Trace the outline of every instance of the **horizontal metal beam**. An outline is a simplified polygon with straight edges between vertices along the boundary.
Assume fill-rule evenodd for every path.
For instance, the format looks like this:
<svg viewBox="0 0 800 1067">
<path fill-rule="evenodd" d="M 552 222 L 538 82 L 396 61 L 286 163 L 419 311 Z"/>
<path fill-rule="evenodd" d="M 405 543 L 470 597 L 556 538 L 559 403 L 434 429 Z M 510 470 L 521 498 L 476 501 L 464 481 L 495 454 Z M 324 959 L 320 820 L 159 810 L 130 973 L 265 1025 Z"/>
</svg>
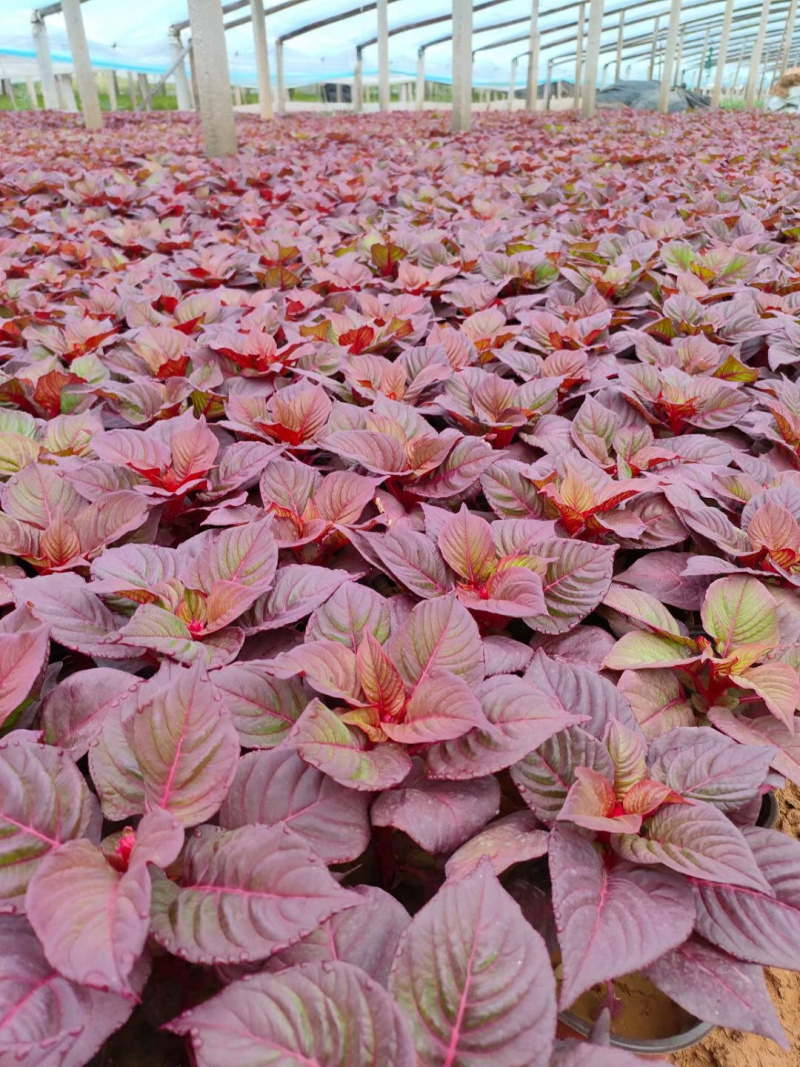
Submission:
<svg viewBox="0 0 800 1067">
<path fill-rule="evenodd" d="M 476 53 L 526 41 L 528 34 L 506 38 L 480 46 L 473 51 Z M 760 14 L 763 7 L 762 0 L 742 6 L 733 21 L 738 22 L 744 18 L 753 17 L 747 14 L 751 11 Z M 699 23 L 707 24 L 721 22 L 723 14 L 712 16 L 706 16 L 681 23 L 682 28 Z M 695 0 L 694 3 L 684 5 L 683 11 L 711 5 L 715 0 Z M 649 21 L 656 16 L 650 15 L 625 20 L 625 27 L 639 23 Z M 776 12 L 785 12 L 788 8 L 789 0 L 773 6 L 770 17 Z M 562 43 L 567 43 L 570 39 L 574 39 L 574 34 L 573 37 L 554 43 L 548 47 L 554 47 Z M 545 36 L 548 30 L 541 30 L 541 36 Z M 659 12 L 659 17 L 668 14 L 668 12 Z M 558 27 L 559 30 L 569 28 L 563 25 Z M 603 27 L 605 32 L 614 27 Z M 553 32 L 554 27 L 548 32 Z"/>
<path fill-rule="evenodd" d="M 37 21 L 51 15 L 57 14 L 62 12 L 62 5 L 59 1 L 39 8 L 34 9 L 31 16 L 33 21 Z M 80 0 L 81 3 L 85 3 L 89 0 Z"/>
<path fill-rule="evenodd" d="M 270 8 L 265 8 L 265 15 L 269 16 L 297 6 L 308 1 L 306 0 L 282 0 L 284 1 Z M 223 5 L 223 16 L 246 7 L 250 8 L 250 0 L 231 0 L 233 2 Z M 170 25 L 170 31 L 179 31 L 189 28 L 190 24 L 188 19 Z M 230 23 L 224 27 L 227 29 L 251 21 L 251 16 Z"/>
</svg>

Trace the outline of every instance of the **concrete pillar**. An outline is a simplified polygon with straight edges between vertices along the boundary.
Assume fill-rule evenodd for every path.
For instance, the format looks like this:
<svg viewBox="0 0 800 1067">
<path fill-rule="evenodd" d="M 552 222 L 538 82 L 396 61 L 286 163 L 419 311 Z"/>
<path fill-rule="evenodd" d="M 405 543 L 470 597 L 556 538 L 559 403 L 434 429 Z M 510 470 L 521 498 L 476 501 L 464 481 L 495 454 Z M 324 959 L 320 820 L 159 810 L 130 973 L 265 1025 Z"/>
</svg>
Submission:
<svg viewBox="0 0 800 1067">
<path fill-rule="evenodd" d="M 682 56 L 684 40 L 684 32 L 681 28 L 679 35 L 676 50 L 674 66 L 675 70 L 675 75 L 672 80 L 672 87 L 676 86 L 680 80 L 680 76 Z M 661 76 L 664 77 L 663 62 Z"/>
<path fill-rule="evenodd" d="M 590 0 L 589 17 L 586 50 L 586 67 L 581 106 L 583 118 L 590 118 L 595 114 L 597 83 L 603 14 L 603 0 Z"/>
<path fill-rule="evenodd" d="M 56 74 L 56 81 L 58 100 L 58 109 L 74 113 L 78 111 L 77 103 L 72 82 L 72 74 Z"/>
<path fill-rule="evenodd" d="M 182 59 L 176 68 L 174 73 L 176 90 L 177 106 L 179 111 L 188 111 L 192 109 L 192 98 L 184 62 Z M 168 35 L 171 58 L 173 64 L 177 62 L 184 48 L 180 33 L 177 29 L 171 28 Z"/>
<path fill-rule="evenodd" d="M 770 8 L 770 0 L 764 0 L 759 24 L 755 42 L 751 56 L 747 87 L 745 95 L 745 107 L 751 108 L 755 105 L 758 86 L 759 69 L 760 67 Z"/>
<path fill-rule="evenodd" d="M 726 5 L 716 61 L 715 78 L 710 100 L 711 106 L 716 107 L 720 105 L 724 72 L 726 63 L 731 30 L 734 0 L 726 0 Z"/>
<path fill-rule="evenodd" d="M 673 69 L 678 69 L 675 63 L 675 56 L 680 25 L 681 5 L 681 0 L 672 0 L 670 15 L 664 54 L 664 68 L 661 81 L 659 100 L 659 111 L 664 114 L 668 113 L 669 105 L 669 99 L 673 77 Z"/>
<path fill-rule="evenodd" d="M 236 106 L 242 106 L 244 101 L 243 100 L 242 90 L 240 86 L 236 85 L 233 87 L 234 91 L 234 98 Z"/>
<path fill-rule="evenodd" d="M 526 110 L 530 112 L 536 111 L 538 104 L 538 90 L 540 39 L 538 24 L 539 8 L 539 0 L 531 0 L 531 21 L 529 43 L 528 72 L 526 86 Z"/>
<path fill-rule="evenodd" d="M 188 0 L 193 47 L 195 51 L 198 88 L 198 103 L 201 119 L 206 156 L 216 157 L 236 154 L 238 148 L 233 109 L 229 90 L 230 82 L 221 0 Z"/>
<path fill-rule="evenodd" d="M 746 44 L 743 44 L 740 50 L 731 87 L 731 93 L 736 93 L 739 78 L 744 56 L 745 54 Z"/>
<path fill-rule="evenodd" d="M 625 14 L 623 9 L 620 13 L 617 37 L 617 44 L 615 66 L 615 81 L 619 81 L 621 77 L 621 72 L 622 54 L 624 35 L 624 20 Z"/>
<path fill-rule="evenodd" d="M 0 81 L 0 95 L 8 95 L 11 101 L 12 109 L 17 112 L 18 108 L 14 88 L 12 80 L 7 78 L 2 78 Z"/>
<path fill-rule="evenodd" d="M 387 0 L 377 0 L 378 44 L 379 92 L 379 111 L 389 111 L 390 100 L 389 61 L 388 38 L 388 17 Z"/>
<path fill-rule="evenodd" d="M 650 55 L 648 65 L 648 80 L 653 80 L 654 74 L 656 54 L 658 41 L 659 21 L 659 17 L 656 17 L 654 21 L 653 34 L 652 38 Z"/>
<path fill-rule="evenodd" d="M 452 71 L 452 128 L 454 132 L 467 131 L 471 129 L 472 119 L 472 48 L 473 14 L 472 0 L 453 0 L 453 25 L 452 42 L 453 48 Z"/>
<path fill-rule="evenodd" d="M 130 110 L 134 112 L 136 105 L 136 95 L 135 82 L 133 72 L 129 71 L 127 73 L 127 87 L 130 100 Z"/>
<path fill-rule="evenodd" d="M 576 43 L 576 60 L 574 84 L 573 105 L 576 109 L 580 106 L 583 59 L 583 48 L 585 17 L 585 3 L 580 3 L 578 10 L 577 32 Z"/>
<path fill-rule="evenodd" d="M 286 103 L 283 51 L 283 41 L 277 38 L 276 43 L 277 90 L 276 113 L 281 114 L 285 113 Z"/>
<path fill-rule="evenodd" d="M 356 54 L 356 61 L 354 69 L 353 102 L 355 112 L 359 113 L 363 112 L 364 95 L 363 88 L 363 57 L 359 48 Z"/>
<path fill-rule="evenodd" d="M 144 73 L 139 72 L 136 76 L 137 85 L 139 94 L 143 102 L 148 100 L 149 90 L 149 85 L 147 75 Z M 152 106 L 148 101 L 145 106 L 145 108 L 148 112 L 152 110 Z"/>
<path fill-rule="evenodd" d="M 273 119 L 273 106 L 270 76 L 266 22 L 263 4 L 263 0 L 251 0 L 251 7 L 258 86 L 258 91 L 261 119 Z"/>
<path fill-rule="evenodd" d="M 701 53 L 698 73 L 696 85 L 696 92 L 701 89 L 705 63 L 708 52 L 708 47 L 710 35 L 710 27 L 707 27 L 705 32 L 704 41 Z"/>
<path fill-rule="evenodd" d="M 515 97 L 518 62 L 518 58 L 514 57 L 511 62 L 508 99 L 508 109 L 513 111 Z"/>
<path fill-rule="evenodd" d="M 547 71 L 547 79 L 545 88 L 544 107 L 544 111 L 549 111 L 551 104 L 553 73 L 553 60 L 552 58 L 548 60 Z"/>
<path fill-rule="evenodd" d="M 109 110 L 113 112 L 118 109 L 116 78 L 114 70 L 107 70 L 105 73 L 105 79 L 107 91 L 109 99 Z"/>
<path fill-rule="evenodd" d="M 32 108 L 37 110 L 39 107 L 38 96 L 36 88 L 36 84 L 34 78 L 29 75 L 26 79 L 26 84 L 28 95 L 30 99 Z"/>
<path fill-rule="evenodd" d="M 415 101 L 417 110 L 424 110 L 425 96 L 425 50 L 421 47 L 418 51 L 417 64 L 416 94 Z"/>
<path fill-rule="evenodd" d="M 32 16 L 32 31 L 42 89 L 44 108 L 54 110 L 59 108 L 59 98 L 50 51 L 47 29 L 44 19 L 35 12 Z"/>
<path fill-rule="evenodd" d="M 784 45 L 781 54 L 778 76 L 781 76 L 786 70 L 789 64 L 789 59 L 793 41 L 797 7 L 797 0 L 791 0 L 784 38 Z"/>
<path fill-rule="evenodd" d="M 62 0 L 62 12 L 66 26 L 77 84 L 81 99 L 81 105 L 85 126 L 89 131 L 102 128 L 102 116 L 96 86 L 94 80 L 89 50 L 82 19 L 81 8 L 81 0 Z"/>
</svg>

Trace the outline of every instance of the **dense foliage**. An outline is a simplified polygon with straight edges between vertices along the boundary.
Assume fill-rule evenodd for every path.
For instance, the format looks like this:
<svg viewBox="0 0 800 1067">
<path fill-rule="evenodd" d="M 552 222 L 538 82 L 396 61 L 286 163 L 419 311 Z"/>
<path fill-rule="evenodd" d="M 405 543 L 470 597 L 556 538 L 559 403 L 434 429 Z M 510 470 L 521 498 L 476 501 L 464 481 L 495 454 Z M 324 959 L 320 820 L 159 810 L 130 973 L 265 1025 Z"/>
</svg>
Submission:
<svg viewBox="0 0 800 1067">
<path fill-rule="evenodd" d="M 198 1067 L 275 1063 L 356 1067 L 624 1067 L 628 1053 L 555 1041 L 556 1014 L 594 984 L 638 971 L 695 1017 L 785 1040 L 765 987 L 762 966 L 796 967 L 800 956 L 800 843 L 756 824 L 764 794 L 800 774 L 800 384 L 800 150 L 792 117 L 711 112 L 666 118 L 616 112 L 588 125 L 570 117 L 483 116 L 472 135 L 451 137 L 437 115 L 242 122 L 238 159 L 204 161 L 195 121 L 175 116 L 115 117 L 94 137 L 61 116 L 4 115 L 0 187 L 0 918 L 0 1062 L 82 1067 L 132 1013 L 188 1038 Z"/>
</svg>

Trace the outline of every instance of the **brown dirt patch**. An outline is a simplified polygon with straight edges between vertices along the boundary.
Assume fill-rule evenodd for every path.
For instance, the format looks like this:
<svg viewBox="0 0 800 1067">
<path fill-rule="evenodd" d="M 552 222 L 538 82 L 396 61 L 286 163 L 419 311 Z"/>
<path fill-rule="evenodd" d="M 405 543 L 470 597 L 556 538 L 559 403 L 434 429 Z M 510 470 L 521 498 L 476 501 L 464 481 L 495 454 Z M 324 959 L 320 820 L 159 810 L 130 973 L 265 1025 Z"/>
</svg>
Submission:
<svg viewBox="0 0 800 1067">
<path fill-rule="evenodd" d="M 757 1036 L 726 1029 L 716 1029 L 699 1045 L 671 1057 L 672 1062 L 681 1067 L 798 1067 L 800 1063 L 800 973 L 777 970 L 766 970 L 767 985 L 791 1045 L 790 1051 L 781 1049 L 773 1042 Z M 800 840 L 800 789 L 790 783 L 785 790 L 777 793 L 780 811 L 776 828 Z"/>
</svg>

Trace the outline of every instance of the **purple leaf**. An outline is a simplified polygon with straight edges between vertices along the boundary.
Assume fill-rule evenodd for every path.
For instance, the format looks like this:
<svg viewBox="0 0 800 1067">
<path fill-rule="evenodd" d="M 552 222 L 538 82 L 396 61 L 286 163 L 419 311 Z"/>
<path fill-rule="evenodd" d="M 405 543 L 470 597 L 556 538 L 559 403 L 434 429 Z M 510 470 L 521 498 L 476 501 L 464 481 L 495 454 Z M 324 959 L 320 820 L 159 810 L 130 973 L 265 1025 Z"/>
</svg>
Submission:
<svg viewBox="0 0 800 1067">
<path fill-rule="evenodd" d="M 293 745 L 302 759 L 338 782 L 353 789 L 371 791 L 387 789 L 397 785 L 405 779 L 412 768 L 411 758 L 402 748 L 391 743 L 378 744 L 370 749 L 363 733 L 345 724 L 337 714 L 315 699 L 307 707 L 294 727 L 288 743 Z"/>
<path fill-rule="evenodd" d="M 164 867 L 175 860 L 183 844 L 183 832 L 175 819 L 164 812 L 156 812 L 144 816 L 139 827 L 128 870 L 122 874 L 113 869 L 100 850 L 86 840 L 69 841 L 45 857 L 28 886 L 25 909 L 50 963 L 65 977 L 85 985 L 130 996 L 136 993 L 133 970 L 143 950 L 149 927 L 151 882 L 146 862 L 153 861 Z"/>
<path fill-rule="evenodd" d="M 588 722 L 582 723 L 582 729 L 602 739 L 610 722 L 617 721 L 635 733 L 640 734 L 638 725 L 629 705 L 619 690 L 606 679 L 589 669 L 562 661 L 551 659 L 540 650 L 535 656 L 525 675 L 526 680 L 547 695 L 549 700 L 568 714 L 588 717 Z"/>
<path fill-rule="evenodd" d="M 427 537 L 412 530 L 397 530 L 381 534 L 353 531 L 349 535 L 353 545 L 370 564 L 389 575 L 415 595 L 425 598 L 441 596 L 453 588 L 453 576 L 448 570 L 435 544 Z"/>
<path fill-rule="evenodd" d="M 151 933 L 164 948 L 195 963 L 238 963 L 262 959 L 298 940 L 304 933 L 337 912 L 360 903 L 358 895 L 340 887 L 304 840 L 284 827 L 250 826 L 231 831 L 219 831 L 212 828 L 199 836 L 190 837 L 185 850 L 180 885 L 164 878 L 153 882 Z"/>
<path fill-rule="evenodd" d="M 382 595 L 365 586 L 350 581 L 339 587 L 326 602 L 314 611 L 306 627 L 307 639 L 339 641 L 355 653 L 365 634 L 369 633 L 382 644 L 389 637 L 390 623 L 388 603 Z"/>
<path fill-rule="evenodd" d="M 374 803 L 370 815 L 373 826 L 392 827 L 403 831 L 425 850 L 433 854 L 453 851 L 479 831 L 499 810 L 501 793 L 497 779 L 491 776 L 466 782 L 433 782 L 425 780 L 419 773 L 409 777 L 400 787 L 384 792 Z"/>
<path fill-rule="evenodd" d="M 49 627 L 31 615 L 27 607 L 23 606 L 5 615 L 0 621 L 0 727 L 22 703 L 37 681 L 48 659 L 49 647 Z"/>
<path fill-rule="evenodd" d="M 483 652 L 477 625 L 465 608 L 451 594 L 416 605 L 402 629 L 392 634 L 386 649 L 408 686 L 417 686 L 434 667 L 442 668 L 462 678 L 472 687 L 484 678 Z"/>
<path fill-rule="evenodd" d="M 468 779 L 494 773 L 517 762 L 556 734 L 578 721 L 538 687 L 513 675 L 500 675 L 482 682 L 475 691 L 481 703 L 487 724 L 476 728 L 455 740 L 431 746 L 426 755 L 428 777 L 440 779 Z"/>
<path fill-rule="evenodd" d="M 723 811 L 733 811 L 745 805 L 761 788 L 767 776 L 773 753 L 769 750 L 736 743 L 709 728 L 688 727 L 675 729 L 651 743 L 648 755 L 651 777 L 667 785 L 682 796 L 709 802 Z"/>
<path fill-rule="evenodd" d="M 341 863 L 356 859 L 369 844 L 368 796 L 360 792 L 343 787 L 302 760 L 289 748 L 249 753 L 240 760 L 234 780 L 219 813 L 219 824 L 227 830 L 254 824 L 287 826 L 306 841 L 327 863 Z"/>
<path fill-rule="evenodd" d="M 9 581 L 18 607 L 28 605 L 39 619 L 49 626 L 52 639 L 68 648 L 99 659 L 124 659 L 138 656 L 138 649 L 121 643 L 108 643 L 108 637 L 121 629 L 125 619 L 113 614 L 90 589 L 80 576 L 69 573 Z"/>
<path fill-rule="evenodd" d="M 343 962 L 313 962 L 286 970 L 277 975 L 262 974 L 234 983 L 214 997 L 168 1024 L 168 1030 L 191 1036 L 197 1067 L 230 1067 L 232 1048 L 241 1064 L 271 1063 L 312 1067 L 415 1067 L 414 1047 L 403 1019 L 388 994 L 357 967 Z"/>
<path fill-rule="evenodd" d="M 616 546 L 601 546 L 578 541 L 555 538 L 529 545 L 528 553 L 553 561 L 548 563 L 542 584 L 546 613 L 533 615 L 526 619 L 527 624 L 536 631 L 549 634 L 558 634 L 570 630 L 597 607 L 606 595 L 612 578 L 612 567 Z"/>
<path fill-rule="evenodd" d="M 764 891 L 741 888 L 734 883 L 717 885 L 710 882 L 695 882 L 698 933 L 721 949 L 742 960 L 763 965 L 794 969 L 800 950 L 800 880 L 797 873 L 800 868 L 800 843 L 779 832 L 750 826 L 741 831 L 768 886 Z"/>
<path fill-rule="evenodd" d="M 727 708 L 713 707 L 708 710 L 708 717 L 715 727 L 741 744 L 768 747 L 772 753 L 771 765 L 774 769 L 788 778 L 796 785 L 800 786 L 800 732 L 797 728 L 792 732 L 780 721 L 771 715 L 760 716 L 753 719 L 746 718 Z"/>
<path fill-rule="evenodd" d="M 272 748 L 282 743 L 308 703 L 308 697 L 300 678 L 281 679 L 272 677 L 257 663 L 239 661 L 212 672 L 211 679 L 220 692 L 231 713 L 233 723 L 242 746 L 248 748 Z"/>
<path fill-rule="evenodd" d="M 387 721 L 381 724 L 384 731 L 391 740 L 407 744 L 414 744 L 447 741 L 461 737 L 474 727 L 482 728 L 486 723 L 480 701 L 464 680 L 440 668 L 432 668 L 416 687 L 406 705 L 403 720 L 397 723 Z"/>
<path fill-rule="evenodd" d="M 390 977 L 390 990 L 409 1024 L 420 1062 L 429 1067 L 478 1067 L 490 1062 L 497 1067 L 545 1067 L 549 1064 L 555 1029 L 555 993 L 550 960 L 543 942 L 524 918 L 517 905 L 499 884 L 487 859 L 459 881 L 445 883 L 434 898 L 417 913 L 402 941 Z"/>
<path fill-rule="evenodd" d="M 613 848 L 624 858 L 639 864 L 661 864 L 690 877 L 769 893 L 769 885 L 759 868 L 744 836 L 724 814 L 710 804 L 698 802 L 694 804 L 677 804 L 664 807 L 645 822 L 646 836 L 623 834 L 612 839 Z"/>
<path fill-rule="evenodd" d="M 278 569 L 272 591 L 259 598 L 241 621 L 247 632 L 257 632 L 287 626 L 307 616 L 326 601 L 343 583 L 349 581 L 351 576 L 347 571 L 304 565 L 291 564 Z"/>
<path fill-rule="evenodd" d="M 675 607 L 695 611 L 700 609 L 710 578 L 684 576 L 685 568 L 692 558 L 692 554 L 666 550 L 647 553 L 638 559 L 626 570 L 615 576 L 615 580 L 635 587 L 649 593 L 665 604 Z"/>
<path fill-rule="evenodd" d="M 141 684 L 140 680 L 123 671 L 110 668 L 94 668 L 75 673 L 58 683 L 45 700 L 42 707 L 42 722 L 46 742 L 63 747 L 75 761 L 85 755 L 93 742 L 102 732 L 104 721 L 110 710 L 119 707 L 123 699 Z"/>
<path fill-rule="evenodd" d="M 557 733 L 511 768 L 511 777 L 522 797 L 538 818 L 548 823 L 555 821 L 563 805 L 569 790 L 576 780 L 576 770 L 582 767 L 593 769 L 612 781 L 616 770 L 606 745 L 582 729 L 573 727 Z"/>
<path fill-rule="evenodd" d="M 403 906 L 392 896 L 379 888 L 368 885 L 354 886 L 354 892 L 362 899 L 359 905 L 337 913 L 310 934 L 289 948 L 270 957 L 264 968 L 271 972 L 280 972 L 290 967 L 315 961 L 339 961 L 355 965 L 375 979 L 382 986 L 387 987 L 392 963 L 402 935 L 411 922 L 411 918 Z"/>
<path fill-rule="evenodd" d="M 549 858 L 555 910 L 564 976 L 560 997 L 561 1006 L 566 1009 L 587 989 L 595 983 L 639 970 L 687 939 L 695 923 L 690 889 L 682 880 L 668 872 L 636 868 L 627 864 L 607 865 L 595 849 L 592 838 L 575 829 L 557 825 L 551 835 Z"/>
<path fill-rule="evenodd" d="M 110 1035 L 124 1024 L 134 1007 L 134 1000 L 71 982 L 56 971 L 47 960 L 35 935 L 23 918 L 0 915 L 0 941 L 4 947 L 0 959 L 0 1055 L 10 1063 L 19 1061 L 30 1067 L 84 1067 Z M 140 989 L 147 974 L 144 970 L 136 983 Z"/>
<path fill-rule="evenodd" d="M 20 905 L 28 883 L 43 858 L 66 842 L 80 837 L 99 842 L 101 823 L 99 807 L 74 762 L 60 749 L 25 740 L 12 733 L 0 741 L 0 899 L 15 907 Z"/>
<path fill-rule="evenodd" d="M 683 944 L 664 955 L 644 971 L 645 976 L 659 989 L 696 1018 L 721 1026 L 756 1033 L 773 1040 L 787 1050 L 789 1046 L 768 991 L 761 967 L 737 960 L 694 936 Z"/>
<path fill-rule="evenodd" d="M 445 866 L 448 879 L 459 879 L 469 873 L 487 856 L 491 862 L 494 873 L 498 876 L 514 864 L 538 858 L 546 854 L 549 846 L 549 833 L 539 828 L 539 823 L 530 811 L 518 811 L 493 821 L 453 853 Z"/>
<path fill-rule="evenodd" d="M 167 664 L 136 693 L 136 710 L 125 718 L 123 725 L 131 750 L 142 774 L 145 804 L 149 807 L 157 806 L 175 815 L 184 826 L 193 826 L 207 820 L 217 812 L 235 775 L 239 751 L 238 740 L 228 708 L 210 681 L 204 667 L 199 663 L 188 669 Z"/>
</svg>

